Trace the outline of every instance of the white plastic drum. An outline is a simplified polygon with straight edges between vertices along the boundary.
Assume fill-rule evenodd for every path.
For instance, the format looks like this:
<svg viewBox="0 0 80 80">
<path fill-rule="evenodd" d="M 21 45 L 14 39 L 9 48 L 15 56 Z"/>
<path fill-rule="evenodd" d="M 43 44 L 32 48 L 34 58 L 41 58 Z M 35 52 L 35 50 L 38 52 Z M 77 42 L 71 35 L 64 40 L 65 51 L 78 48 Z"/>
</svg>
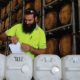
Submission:
<svg viewBox="0 0 80 80">
<path fill-rule="evenodd" d="M 67 56 L 62 58 L 62 73 L 63 77 L 62 75 L 62 80 L 80 80 L 80 55 L 69 55 Z"/>
<path fill-rule="evenodd" d="M 8 56 L 7 55 L 6 62 L 6 79 L 9 80 L 31 80 L 32 76 L 32 69 L 33 71 L 32 66 L 32 62 L 33 64 L 31 56 L 27 54 L 12 54 Z"/>
<path fill-rule="evenodd" d="M 33 75 L 34 79 L 37 80 L 61 80 L 61 75 L 62 77 L 61 72 L 61 59 L 56 55 L 41 55 L 37 56 L 34 60 L 34 69 L 33 73 L 34 71 Z"/>
<path fill-rule="evenodd" d="M 5 55 L 0 54 L 0 80 L 3 80 L 5 77 Z"/>
</svg>

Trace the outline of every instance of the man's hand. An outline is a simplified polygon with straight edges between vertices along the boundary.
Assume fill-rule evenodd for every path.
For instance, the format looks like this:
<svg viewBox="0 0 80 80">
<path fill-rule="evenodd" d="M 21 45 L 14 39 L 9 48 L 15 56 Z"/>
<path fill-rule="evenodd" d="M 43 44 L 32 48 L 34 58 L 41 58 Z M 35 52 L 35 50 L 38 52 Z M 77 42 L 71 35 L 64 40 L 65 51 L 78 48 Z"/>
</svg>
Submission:
<svg viewBox="0 0 80 80">
<path fill-rule="evenodd" d="M 22 43 L 21 47 L 23 51 L 30 51 L 31 47 L 32 46 L 27 45 L 29 44 Z"/>
<path fill-rule="evenodd" d="M 23 43 L 22 43 L 21 47 L 23 51 L 31 51 L 32 52 L 36 55 L 42 54 L 46 54 L 46 49 L 37 49 L 27 44 Z"/>
<path fill-rule="evenodd" d="M 15 37 L 11 37 L 7 38 L 14 44 L 18 44 L 16 43 L 20 41 L 19 40 L 18 38 L 14 36 Z"/>
</svg>

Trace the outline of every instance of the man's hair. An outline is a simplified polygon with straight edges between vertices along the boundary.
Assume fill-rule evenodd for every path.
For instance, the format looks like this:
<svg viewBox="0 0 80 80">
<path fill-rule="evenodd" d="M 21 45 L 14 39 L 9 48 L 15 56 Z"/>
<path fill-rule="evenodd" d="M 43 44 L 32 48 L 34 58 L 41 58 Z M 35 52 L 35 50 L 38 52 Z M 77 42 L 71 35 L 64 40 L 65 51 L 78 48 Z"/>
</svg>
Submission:
<svg viewBox="0 0 80 80">
<path fill-rule="evenodd" d="M 34 19 L 37 15 L 37 14 L 36 10 L 32 8 L 29 8 L 25 10 L 24 14 L 26 15 L 33 14 Z"/>
</svg>

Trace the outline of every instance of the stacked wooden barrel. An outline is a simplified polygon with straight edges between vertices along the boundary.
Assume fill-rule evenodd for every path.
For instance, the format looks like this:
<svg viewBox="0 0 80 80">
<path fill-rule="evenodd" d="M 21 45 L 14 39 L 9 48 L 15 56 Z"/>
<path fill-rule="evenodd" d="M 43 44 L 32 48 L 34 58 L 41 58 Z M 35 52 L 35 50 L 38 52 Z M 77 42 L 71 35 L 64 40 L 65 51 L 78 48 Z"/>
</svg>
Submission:
<svg viewBox="0 0 80 80">
<path fill-rule="evenodd" d="M 13 10 L 16 6 L 18 2 L 17 0 L 13 0 L 12 3 L 12 8 Z"/>
<path fill-rule="evenodd" d="M 72 52 L 72 39 L 71 35 L 66 35 L 62 37 L 59 44 L 59 50 L 61 55 L 63 56 L 70 55 Z"/>
<path fill-rule="evenodd" d="M 22 1 L 23 0 L 18 0 L 18 4 L 20 4 Z"/>
<path fill-rule="evenodd" d="M 59 19 L 61 23 L 61 24 L 65 24 L 69 23 L 69 22 L 71 18 L 72 8 L 70 4 L 67 4 L 63 6 L 62 7 L 60 10 L 59 15 Z"/>
<path fill-rule="evenodd" d="M 36 21 L 36 22 L 40 27 L 40 20 L 39 17 Z"/>
<path fill-rule="evenodd" d="M 8 23 L 8 18 L 6 18 L 5 23 L 5 29 L 7 29 Z"/>
<path fill-rule="evenodd" d="M 20 21 L 22 17 L 21 18 L 22 14 L 22 9 L 20 9 L 17 14 L 17 21 Z"/>
<path fill-rule="evenodd" d="M 48 13 L 47 14 L 45 18 L 45 28 L 48 30 L 54 28 L 56 28 L 57 24 L 57 12 L 53 11 L 52 11 Z"/>
<path fill-rule="evenodd" d="M 2 44 L 2 40 L 0 40 L 0 47 Z"/>
<path fill-rule="evenodd" d="M 6 8 L 6 13 L 10 12 L 9 11 L 9 2 Z"/>
<path fill-rule="evenodd" d="M 59 49 L 58 44 L 59 46 L 59 40 L 54 38 L 50 38 L 52 39 L 47 40 L 47 45 L 46 54 L 58 54 L 59 53 Z"/>
<path fill-rule="evenodd" d="M 34 4 L 32 3 L 27 3 L 25 7 L 25 10 L 29 8 L 34 8 Z"/>
<path fill-rule="evenodd" d="M 15 13 L 13 13 L 11 20 L 11 25 L 12 25 L 16 22 L 17 18 L 17 14 Z"/>
<path fill-rule="evenodd" d="M 47 4 L 48 3 L 49 3 L 53 1 L 54 0 L 45 0 Z"/>
<path fill-rule="evenodd" d="M 39 10 L 41 6 L 40 7 L 41 3 L 41 0 L 35 0 L 34 5 L 35 10 L 38 11 Z"/>
<path fill-rule="evenodd" d="M 4 21 L 2 21 L 1 27 L 1 31 L 3 31 L 5 26 Z"/>
<path fill-rule="evenodd" d="M 2 10 L 2 12 L 1 16 L 3 17 L 6 13 L 6 8 L 5 6 Z"/>
</svg>

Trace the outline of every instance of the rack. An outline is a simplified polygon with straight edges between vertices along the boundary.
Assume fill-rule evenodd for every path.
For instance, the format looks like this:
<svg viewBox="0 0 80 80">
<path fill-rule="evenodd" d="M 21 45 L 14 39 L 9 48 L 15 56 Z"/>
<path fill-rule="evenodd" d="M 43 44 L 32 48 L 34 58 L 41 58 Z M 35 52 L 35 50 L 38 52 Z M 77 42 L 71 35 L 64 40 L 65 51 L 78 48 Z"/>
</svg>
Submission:
<svg viewBox="0 0 80 80">
<path fill-rule="evenodd" d="M 42 22 L 43 26 L 42 24 L 42 28 L 45 32 L 47 36 L 47 33 L 50 33 L 51 35 L 51 32 L 54 32 L 62 30 L 62 31 L 66 29 L 67 27 L 68 31 L 71 27 L 72 29 L 73 41 L 72 54 L 76 54 L 76 37 L 75 24 L 75 11 L 74 4 L 74 0 L 70 1 L 71 0 L 67 0 L 67 1 L 71 2 L 72 6 L 72 14 L 70 23 L 66 25 L 60 26 L 56 28 L 49 30 L 46 31 L 44 23 L 45 17 L 45 9 L 48 7 L 52 7 L 50 6 L 55 5 L 60 2 L 61 3 L 64 1 L 62 0 L 55 0 L 51 2 L 46 5 L 45 2 L 45 0 L 43 0 L 43 2 L 42 15 L 43 15 L 42 20 L 43 24 Z M 80 2 L 79 0 L 78 1 Z M 80 6 L 80 5 L 79 4 L 79 6 Z M 80 13 L 80 12 L 79 11 L 79 13 Z M 80 17 L 80 16 L 79 15 L 79 17 Z M 66 1 L 66 0 L 65 0 L 65 1 Z"/>
<path fill-rule="evenodd" d="M 79 20 L 79 36 L 80 34 L 80 0 L 78 0 L 78 8 Z"/>
<path fill-rule="evenodd" d="M 1 19 L 0 26 L 1 26 L 2 21 L 4 21 L 7 17 L 8 19 L 7 29 L 4 29 L 2 32 L 0 27 L 0 29 L 0 34 L 1 34 L 7 30 L 9 26 L 9 23 L 10 19 L 9 21 L 10 13 L 10 7 L 11 5 L 9 1 L 9 12 L 7 13 L 2 17 L 2 16 L 1 14 Z M 6 50 L 7 46 L 6 48 L 7 44 L 7 40 L 5 45 L 1 45 L 0 48 L 0 50 L 3 50 L 4 48 L 5 52 L 5 56 L 6 54 Z M 2 9 L 1 12 L 2 13 Z"/>
</svg>

